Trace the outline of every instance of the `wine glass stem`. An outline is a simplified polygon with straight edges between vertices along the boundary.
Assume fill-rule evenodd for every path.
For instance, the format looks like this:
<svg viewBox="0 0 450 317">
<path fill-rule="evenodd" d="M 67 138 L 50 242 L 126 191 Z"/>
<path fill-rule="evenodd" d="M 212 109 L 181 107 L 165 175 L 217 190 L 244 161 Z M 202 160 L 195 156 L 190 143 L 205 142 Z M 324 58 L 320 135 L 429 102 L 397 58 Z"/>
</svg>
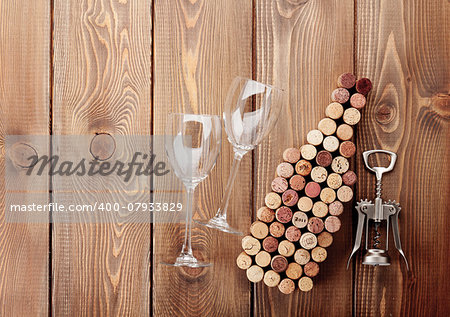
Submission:
<svg viewBox="0 0 450 317">
<path fill-rule="evenodd" d="M 181 253 L 182 255 L 185 254 L 192 256 L 193 256 L 192 247 L 192 242 L 191 244 L 192 238 L 192 211 L 194 200 L 194 192 L 196 185 L 197 184 L 193 185 L 191 184 L 189 185 L 185 185 L 186 187 L 187 198 L 186 203 L 186 211 L 185 232 L 184 241 Z"/>
<path fill-rule="evenodd" d="M 233 187 L 236 176 L 242 159 L 246 152 L 240 152 L 235 150 L 233 162 L 231 170 L 224 195 L 219 209 L 216 215 L 216 217 L 218 217 L 222 218 L 226 221 L 227 214 L 227 210 L 229 203 L 229 201 Z"/>
</svg>

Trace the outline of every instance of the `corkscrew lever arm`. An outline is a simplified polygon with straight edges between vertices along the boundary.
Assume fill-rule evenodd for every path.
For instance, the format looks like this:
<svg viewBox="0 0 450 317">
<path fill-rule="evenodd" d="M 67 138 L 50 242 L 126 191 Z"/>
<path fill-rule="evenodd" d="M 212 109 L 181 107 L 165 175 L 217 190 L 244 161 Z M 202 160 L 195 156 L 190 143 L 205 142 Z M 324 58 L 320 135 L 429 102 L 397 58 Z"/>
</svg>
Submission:
<svg viewBox="0 0 450 317">
<path fill-rule="evenodd" d="M 357 229 L 354 246 L 352 251 L 349 257 L 347 265 L 347 270 L 348 268 L 351 260 L 354 254 L 357 252 L 361 245 L 362 235 L 363 230 L 365 221 L 365 214 L 360 210 L 360 206 L 355 207 L 358 212 L 358 220 Z"/>
<path fill-rule="evenodd" d="M 409 270 L 409 267 L 408 262 L 403 250 L 402 249 L 399 232 L 398 220 L 398 216 L 400 209 L 401 208 L 395 208 L 397 209 L 394 215 L 391 216 L 392 220 L 392 226 L 394 241 L 395 246 L 403 258 L 406 264 L 407 270 Z"/>
</svg>

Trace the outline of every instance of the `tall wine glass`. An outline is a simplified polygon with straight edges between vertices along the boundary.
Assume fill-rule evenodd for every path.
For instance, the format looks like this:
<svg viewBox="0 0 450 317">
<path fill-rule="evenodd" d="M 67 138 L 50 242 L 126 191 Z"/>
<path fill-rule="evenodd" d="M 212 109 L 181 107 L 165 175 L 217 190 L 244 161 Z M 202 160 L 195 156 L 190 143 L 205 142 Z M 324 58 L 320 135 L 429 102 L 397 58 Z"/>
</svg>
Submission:
<svg viewBox="0 0 450 317">
<path fill-rule="evenodd" d="M 175 266 L 202 267 L 210 266 L 210 263 L 201 262 L 196 259 L 193 254 L 191 241 L 192 213 L 194 191 L 197 185 L 205 179 L 215 164 L 221 145 L 221 121 L 219 116 L 174 113 L 169 115 L 166 127 L 164 142 L 167 156 L 176 176 L 182 181 L 186 189 L 187 194 L 186 211 L 186 219 L 184 241 L 181 252 L 174 263 L 163 263 L 163 264 Z"/>
<path fill-rule="evenodd" d="M 282 90 L 273 86 L 264 84 L 250 79 L 236 77 L 232 83 L 228 93 L 223 114 L 225 128 L 229 142 L 232 144 L 234 152 L 234 158 L 230 174 L 222 200 L 220 207 L 214 217 L 206 222 L 196 221 L 211 228 L 234 234 L 243 234 L 230 226 L 227 221 L 227 212 L 229 200 L 240 163 L 244 155 L 255 148 L 268 134 L 271 131 L 277 120 L 282 106 Z"/>
</svg>

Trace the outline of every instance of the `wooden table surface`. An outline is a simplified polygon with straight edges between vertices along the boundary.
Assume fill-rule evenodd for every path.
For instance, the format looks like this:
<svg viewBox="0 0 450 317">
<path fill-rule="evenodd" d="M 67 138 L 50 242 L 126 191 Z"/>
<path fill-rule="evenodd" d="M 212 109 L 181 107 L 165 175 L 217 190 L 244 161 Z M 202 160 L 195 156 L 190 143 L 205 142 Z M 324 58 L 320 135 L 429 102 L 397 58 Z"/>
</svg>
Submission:
<svg viewBox="0 0 450 317">
<path fill-rule="evenodd" d="M 450 222 L 448 203 L 450 179 L 447 169 L 449 162 L 449 105 L 450 67 L 449 26 L 450 6 L 446 0 L 225 0 L 0 0 L 0 7 L 0 175 L 0 316 L 351 316 L 450 316 L 449 284 Z M 284 109 L 275 130 L 255 151 L 244 158 L 232 196 L 230 222 L 246 232 L 256 210 L 261 205 L 284 148 L 304 144 L 307 132 L 322 118 L 339 73 L 353 72 L 359 77 L 368 77 L 375 83 L 356 134 L 358 152 L 353 164 L 359 177 L 356 199 L 374 196 L 374 177 L 362 166 L 361 151 L 380 148 L 398 152 L 397 167 L 384 179 L 383 196 L 401 202 L 400 226 L 402 243 L 412 270 L 407 272 L 395 250 L 391 250 L 392 266 L 385 268 L 362 266 L 360 253 L 348 271 L 344 267 L 354 239 L 355 221 L 352 207 L 348 206 L 342 218 L 344 227 L 339 232 L 311 292 L 283 295 L 277 290 L 249 283 L 244 272 L 235 267 L 235 259 L 240 251 L 240 238 L 194 226 L 194 255 L 213 262 L 214 267 L 203 269 L 177 269 L 159 265 L 162 258 L 179 253 L 184 229 L 182 224 L 14 224 L 5 222 L 4 136 L 14 134 L 162 134 L 166 117 L 170 111 L 220 114 L 228 87 L 236 74 L 274 84 L 286 90 Z M 215 169 L 197 189 L 195 219 L 211 218 L 218 206 L 231 165 L 232 151 L 224 135 L 222 150 Z"/>
</svg>

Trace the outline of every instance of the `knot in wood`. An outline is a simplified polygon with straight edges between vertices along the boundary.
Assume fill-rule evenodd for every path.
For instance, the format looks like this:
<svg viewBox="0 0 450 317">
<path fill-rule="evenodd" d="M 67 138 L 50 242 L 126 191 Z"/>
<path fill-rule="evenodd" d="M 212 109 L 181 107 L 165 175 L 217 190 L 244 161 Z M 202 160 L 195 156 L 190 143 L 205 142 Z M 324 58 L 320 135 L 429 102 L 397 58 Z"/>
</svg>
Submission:
<svg viewBox="0 0 450 317">
<path fill-rule="evenodd" d="M 310 1 L 308 0 L 288 0 L 289 3 L 293 5 L 302 5 L 307 3 L 308 2 Z"/>
<path fill-rule="evenodd" d="M 94 136 L 91 142 L 90 147 L 90 152 L 96 160 L 103 161 L 107 160 L 112 157 L 115 151 L 116 147 L 116 143 L 114 137 L 107 133 L 99 133 Z"/>
<path fill-rule="evenodd" d="M 191 283 L 193 283 L 198 282 L 198 279 L 203 275 L 205 275 L 207 271 L 208 271 L 206 267 L 194 268 L 196 267 L 182 267 L 181 273 L 182 272 L 183 273 L 183 277 L 188 281 Z"/>
<path fill-rule="evenodd" d="M 383 103 L 377 107 L 375 115 L 376 115 L 376 119 L 378 123 L 386 125 L 393 121 L 394 117 L 395 119 L 396 110 L 395 106 L 389 103 Z"/>
<path fill-rule="evenodd" d="M 10 159 L 17 167 L 27 168 L 31 167 L 36 164 L 37 160 L 32 157 L 37 158 L 38 154 L 36 150 L 32 145 L 22 142 L 18 142 L 14 144 L 9 152 Z"/>
</svg>

